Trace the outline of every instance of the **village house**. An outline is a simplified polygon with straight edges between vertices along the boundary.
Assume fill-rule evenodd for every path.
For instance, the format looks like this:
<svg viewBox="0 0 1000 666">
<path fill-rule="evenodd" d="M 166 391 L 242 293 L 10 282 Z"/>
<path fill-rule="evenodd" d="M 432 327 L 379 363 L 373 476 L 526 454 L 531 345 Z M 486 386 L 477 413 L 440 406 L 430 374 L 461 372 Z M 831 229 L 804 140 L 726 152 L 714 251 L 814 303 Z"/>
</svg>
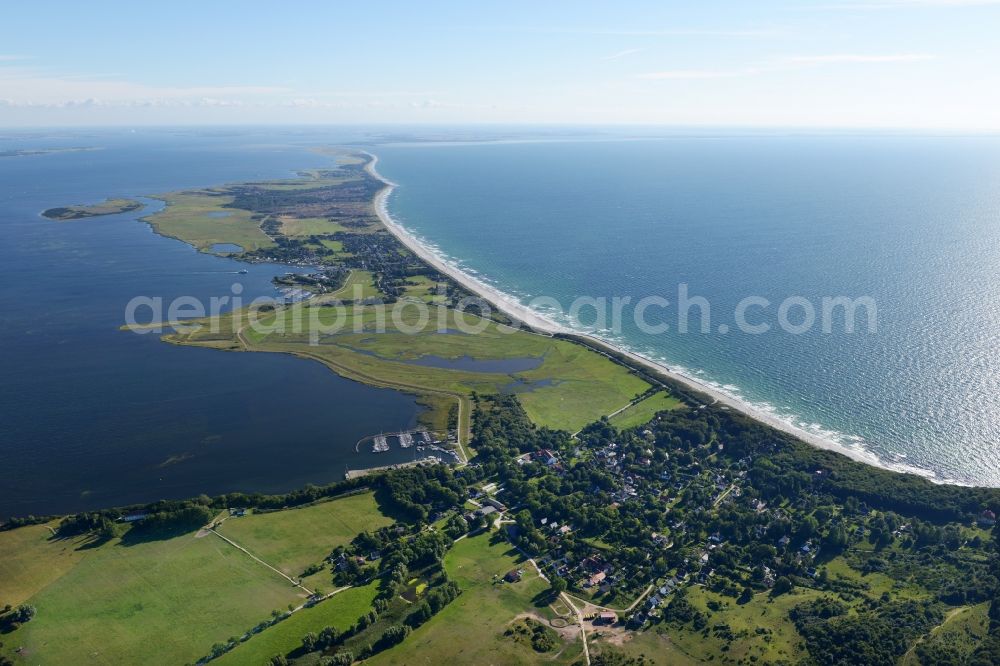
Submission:
<svg viewBox="0 0 1000 666">
<path fill-rule="evenodd" d="M 483 506 L 475 512 L 476 515 L 486 517 L 498 513 L 498 509 L 493 506 L 487 505 Z"/>
<path fill-rule="evenodd" d="M 618 623 L 618 617 L 616 613 L 611 611 L 601 611 L 594 620 L 594 624 L 611 625 Z"/>
<path fill-rule="evenodd" d="M 593 587 L 598 585 L 602 583 L 608 575 L 604 571 L 600 571 L 590 576 L 587 587 Z"/>
</svg>

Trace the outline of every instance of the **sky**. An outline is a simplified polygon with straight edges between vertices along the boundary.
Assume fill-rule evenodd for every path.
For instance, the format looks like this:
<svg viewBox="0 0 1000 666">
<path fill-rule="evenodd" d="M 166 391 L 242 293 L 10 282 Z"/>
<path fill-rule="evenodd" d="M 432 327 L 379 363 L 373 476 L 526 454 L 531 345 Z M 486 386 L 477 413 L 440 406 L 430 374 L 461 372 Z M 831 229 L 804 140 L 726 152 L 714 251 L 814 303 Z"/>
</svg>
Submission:
<svg viewBox="0 0 1000 666">
<path fill-rule="evenodd" d="M 227 1 L 150 3 L 106 1 L 97 3 L 36 0 L 5 5 L 0 53 L 0 126 L 287 124 L 509 124 L 876 128 L 1000 131 L 1000 0 L 791 0 L 558 2 L 434 2 L 306 2 L 256 3 Z"/>
</svg>

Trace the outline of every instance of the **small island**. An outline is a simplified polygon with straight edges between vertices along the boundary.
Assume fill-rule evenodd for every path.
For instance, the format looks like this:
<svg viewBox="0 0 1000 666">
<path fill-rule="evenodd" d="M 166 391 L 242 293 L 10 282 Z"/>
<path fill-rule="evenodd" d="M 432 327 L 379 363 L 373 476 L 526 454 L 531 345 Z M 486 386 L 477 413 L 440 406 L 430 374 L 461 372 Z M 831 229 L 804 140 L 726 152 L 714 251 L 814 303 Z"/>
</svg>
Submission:
<svg viewBox="0 0 1000 666">
<path fill-rule="evenodd" d="M 71 152 L 85 152 L 99 149 L 92 147 L 68 147 L 66 148 L 50 148 L 28 149 L 22 149 L 0 150 L 0 158 L 7 157 L 20 157 L 39 156 Z"/>
<path fill-rule="evenodd" d="M 119 198 L 113 198 L 96 204 L 78 205 L 51 208 L 42 212 L 42 216 L 49 219 L 61 221 L 74 220 L 136 211 L 144 207 L 142 203 L 131 199 Z"/>
</svg>

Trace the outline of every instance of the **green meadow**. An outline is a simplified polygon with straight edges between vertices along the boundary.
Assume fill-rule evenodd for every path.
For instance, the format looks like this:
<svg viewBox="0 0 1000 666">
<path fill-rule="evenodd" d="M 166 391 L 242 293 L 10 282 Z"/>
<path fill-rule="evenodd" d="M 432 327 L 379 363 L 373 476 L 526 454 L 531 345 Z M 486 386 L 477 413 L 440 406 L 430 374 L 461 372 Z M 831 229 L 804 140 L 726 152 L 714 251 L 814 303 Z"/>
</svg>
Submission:
<svg viewBox="0 0 1000 666">
<path fill-rule="evenodd" d="M 681 400 L 662 391 L 646 398 L 618 413 L 610 419 L 610 423 L 620 429 L 627 429 L 646 424 L 659 412 L 676 409 L 683 404 Z"/>
<path fill-rule="evenodd" d="M 2 638 L 7 652 L 23 646 L 22 656 L 34 664 L 184 663 L 198 659 L 215 643 L 243 633 L 275 609 L 302 602 L 302 591 L 212 534 L 198 538 L 192 533 L 128 546 L 116 539 L 92 548 L 80 543 L 84 556 L 75 551 L 61 556 L 62 575 L 37 590 L 27 601 L 37 608 L 36 618 Z M 27 550 L 28 556 L 55 557 L 44 544 Z M 184 636 L 184 640 L 162 640 L 163 636 Z"/>
<path fill-rule="evenodd" d="M 36 618 L 10 633 L 0 635 L 0 655 L 20 658 L 24 663 L 43 664 L 191 663 L 209 653 L 213 645 L 239 637 L 277 610 L 304 604 L 306 592 L 224 540 L 205 530 L 142 540 L 125 536 L 98 543 L 89 537 L 57 538 L 45 524 L 0 532 L 0 604 L 29 603 L 37 608 Z M 225 520 L 219 531 L 265 562 L 296 577 L 307 565 L 321 563 L 333 547 L 349 542 L 357 533 L 393 522 L 380 512 L 371 492 L 366 492 L 304 507 Z M 314 607 L 302 610 L 239 646 L 240 654 L 270 654 L 317 626 L 347 627 L 367 610 L 376 591 L 373 586 L 343 591 Z M 328 569 L 306 581 L 332 590 Z M 180 637 L 184 640 L 165 640 L 165 636 Z"/>
<path fill-rule="evenodd" d="M 53 529 L 59 525 L 55 521 L 47 525 L 36 525 L 0 532 L 0 607 L 7 604 L 14 606 L 27 601 L 71 570 L 87 554 L 83 548 L 85 541 L 81 539 L 53 539 Z"/>
<path fill-rule="evenodd" d="M 346 544 L 359 533 L 389 525 L 394 522 L 380 512 L 372 493 L 367 492 L 303 507 L 226 519 L 218 529 L 221 534 L 237 542 L 265 561 L 292 577 L 298 577 L 307 566 L 322 562 L 336 546 Z"/>
<path fill-rule="evenodd" d="M 171 193 L 157 196 L 167 204 L 163 210 L 144 218 L 159 234 L 184 241 L 203 251 L 221 243 L 239 245 L 245 252 L 275 246 L 273 240 L 263 232 L 250 211 L 223 207 L 233 202 L 233 198 L 216 190 L 207 189 Z M 210 214 L 225 214 L 225 217 L 214 217 Z"/>
<path fill-rule="evenodd" d="M 343 632 L 370 610 L 378 589 L 378 582 L 371 582 L 367 586 L 347 589 L 316 605 L 296 612 L 286 619 L 251 637 L 220 658 L 211 662 L 220 666 L 233 665 L 265 665 L 272 656 L 289 654 L 301 646 L 303 636 L 310 632 L 318 634 L 327 626 L 332 626 Z"/>
</svg>

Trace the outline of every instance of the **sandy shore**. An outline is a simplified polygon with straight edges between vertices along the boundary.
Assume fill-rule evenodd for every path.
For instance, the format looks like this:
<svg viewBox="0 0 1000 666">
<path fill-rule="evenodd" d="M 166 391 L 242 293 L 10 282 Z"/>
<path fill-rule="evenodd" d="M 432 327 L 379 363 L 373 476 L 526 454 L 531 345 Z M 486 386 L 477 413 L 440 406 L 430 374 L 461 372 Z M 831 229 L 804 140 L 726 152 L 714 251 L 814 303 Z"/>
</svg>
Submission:
<svg viewBox="0 0 1000 666">
<path fill-rule="evenodd" d="M 904 465 L 887 463 L 871 452 L 850 447 L 807 431 L 773 414 L 760 409 L 695 378 L 677 372 L 665 365 L 639 355 L 596 337 L 565 328 L 531 310 L 512 297 L 450 265 L 392 218 L 387 209 L 387 199 L 397 185 L 380 175 L 376 169 L 378 156 L 368 153 L 372 158 L 366 169 L 386 185 L 374 198 L 375 211 L 382 223 L 408 248 L 428 264 L 449 277 L 469 291 L 483 298 L 504 314 L 538 332 L 551 335 L 556 333 L 569 334 L 592 341 L 595 345 L 619 353 L 654 374 L 658 374 L 703 394 L 712 402 L 721 404 L 816 447 L 838 452 L 860 462 L 896 471 L 914 473 L 936 481 L 932 473 Z"/>
</svg>

